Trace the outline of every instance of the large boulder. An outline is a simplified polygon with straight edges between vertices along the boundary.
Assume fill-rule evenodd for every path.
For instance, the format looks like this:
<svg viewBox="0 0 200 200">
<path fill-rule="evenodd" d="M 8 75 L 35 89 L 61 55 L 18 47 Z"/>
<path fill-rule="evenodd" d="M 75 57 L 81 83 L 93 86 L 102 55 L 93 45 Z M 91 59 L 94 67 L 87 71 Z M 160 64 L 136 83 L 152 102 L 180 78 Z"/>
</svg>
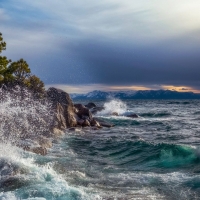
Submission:
<svg viewBox="0 0 200 200">
<path fill-rule="evenodd" d="M 73 127 L 91 127 L 101 128 L 102 126 L 107 127 L 111 127 L 114 125 L 98 119 L 94 119 L 91 113 L 95 113 L 104 109 L 104 107 L 98 107 L 93 103 L 89 103 L 85 106 L 81 104 L 73 104 L 73 103 L 70 97 L 67 93 L 62 90 L 54 88 L 49 88 L 47 91 L 47 96 L 50 101 L 52 104 L 53 112 L 54 114 L 54 118 L 53 123 L 51 127 L 52 133 L 57 136 L 62 135 L 64 130 L 68 129 L 69 130 Z"/>
<path fill-rule="evenodd" d="M 54 122 L 53 127 L 55 127 L 62 130 L 68 128 L 73 127 L 77 125 L 76 115 L 74 111 L 75 111 L 75 109 L 72 101 L 68 93 L 67 93 L 62 90 L 51 87 L 47 90 L 47 94 L 48 98 L 52 103 L 52 107 L 54 112 Z"/>
<path fill-rule="evenodd" d="M 80 119 L 82 119 L 87 120 L 85 119 L 89 120 L 92 120 L 92 114 L 89 109 L 84 106 L 85 105 L 79 104 L 74 104 L 75 109 L 76 107 L 76 112 L 78 113 L 76 113 Z"/>
</svg>

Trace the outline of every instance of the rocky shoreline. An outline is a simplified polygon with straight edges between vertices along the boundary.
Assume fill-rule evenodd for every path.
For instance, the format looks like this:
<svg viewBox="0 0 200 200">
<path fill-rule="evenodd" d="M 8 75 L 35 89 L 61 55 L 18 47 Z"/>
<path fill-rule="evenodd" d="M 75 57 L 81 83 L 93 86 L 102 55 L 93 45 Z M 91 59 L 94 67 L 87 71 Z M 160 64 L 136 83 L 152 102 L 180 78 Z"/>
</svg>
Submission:
<svg viewBox="0 0 200 200">
<path fill-rule="evenodd" d="M 44 98 L 40 99 L 34 99 L 30 91 L 27 91 L 25 88 L 17 87 L 2 89 L 0 91 L 0 104 L 2 111 L 0 114 L 0 124 L 1 126 L 0 139 L 3 143 L 10 142 L 19 147 L 31 152 L 42 155 L 47 155 L 48 149 L 52 147 L 55 140 L 60 137 L 63 136 L 70 131 L 80 131 L 87 128 L 91 130 L 97 130 L 104 127 L 109 128 L 113 127 L 115 125 L 96 117 L 94 117 L 96 113 L 104 110 L 104 107 L 95 105 L 95 103 L 91 102 L 86 105 L 80 104 L 74 104 L 69 94 L 62 90 L 52 87 L 47 90 Z M 136 113 L 131 115 L 126 115 L 126 117 L 137 118 Z M 110 115 L 116 116 L 120 115 L 117 112 L 113 111 Z"/>
<path fill-rule="evenodd" d="M 46 132 L 42 135 L 32 138 L 30 143 L 24 142 L 24 144 L 19 144 L 24 150 L 33 152 L 42 155 L 47 155 L 47 149 L 53 146 L 52 142 L 54 139 L 64 135 L 68 131 L 79 131 L 85 127 L 89 127 L 93 130 L 97 130 L 103 127 L 109 128 L 114 126 L 114 124 L 109 123 L 101 119 L 96 118 L 92 115 L 98 112 L 96 111 L 100 111 L 104 109 L 103 107 L 98 107 L 93 103 L 89 103 L 86 105 L 78 104 L 74 104 L 69 94 L 62 90 L 55 88 L 51 87 L 46 92 L 47 96 L 47 100 L 51 103 L 51 109 L 53 117 L 52 124 L 49 125 L 49 133 Z M 27 142 L 27 137 L 25 139 Z M 30 142 L 30 137 L 28 139 Z M 35 145 L 32 144 L 35 143 Z"/>
</svg>

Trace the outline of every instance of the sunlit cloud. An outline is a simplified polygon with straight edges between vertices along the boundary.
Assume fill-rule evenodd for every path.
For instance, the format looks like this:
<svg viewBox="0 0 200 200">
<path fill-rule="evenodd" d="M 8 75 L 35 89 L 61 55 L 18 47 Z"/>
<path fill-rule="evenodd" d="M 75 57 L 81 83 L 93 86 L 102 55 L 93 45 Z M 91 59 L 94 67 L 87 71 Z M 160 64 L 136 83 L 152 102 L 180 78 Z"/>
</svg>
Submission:
<svg viewBox="0 0 200 200">
<path fill-rule="evenodd" d="M 189 92 L 200 93 L 200 90 L 195 89 L 191 87 L 185 86 L 180 86 L 166 85 L 162 85 L 161 88 L 165 90 L 169 90 L 181 92 Z"/>
<path fill-rule="evenodd" d="M 109 89 L 118 91 L 123 90 L 131 90 L 135 91 L 142 90 L 152 90 L 152 88 L 151 87 L 141 86 L 110 86 Z"/>
<path fill-rule="evenodd" d="M 200 90 L 197 90 L 191 87 L 183 86 L 179 86 L 163 85 L 159 85 L 141 86 L 134 85 L 136 86 L 114 86 L 99 84 L 95 84 L 77 85 L 73 85 L 57 84 L 53 84 L 51 85 L 47 85 L 46 88 L 47 89 L 50 87 L 55 87 L 63 90 L 69 93 L 77 93 L 82 94 L 90 92 L 95 90 L 106 91 L 114 92 L 121 91 L 129 91 L 148 90 L 168 90 L 180 92 L 189 92 L 200 93 Z"/>
<path fill-rule="evenodd" d="M 131 91 L 146 90 L 150 90 L 155 89 L 155 87 L 137 86 L 113 86 L 101 84 L 96 84 L 78 85 L 71 85 L 57 84 L 53 85 L 55 84 L 51 85 L 47 85 L 46 88 L 53 87 L 59 88 L 69 93 L 86 93 L 90 92 L 94 90 L 107 91 Z"/>
</svg>

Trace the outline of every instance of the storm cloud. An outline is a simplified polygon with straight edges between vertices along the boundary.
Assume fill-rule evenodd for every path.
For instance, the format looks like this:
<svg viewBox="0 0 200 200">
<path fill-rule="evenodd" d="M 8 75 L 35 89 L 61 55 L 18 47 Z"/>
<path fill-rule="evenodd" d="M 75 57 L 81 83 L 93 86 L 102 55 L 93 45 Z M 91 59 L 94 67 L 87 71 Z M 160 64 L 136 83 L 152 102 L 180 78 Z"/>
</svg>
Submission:
<svg viewBox="0 0 200 200">
<path fill-rule="evenodd" d="M 124 1 L 116 0 L 104 0 L 100 2 L 89 0 L 84 1 L 76 0 L 59 1 L 47 0 L 42 1 L 18 0 L 0 0 L 0 29 L 7 43 L 7 51 L 3 53 L 14 60 L 22 57 L 28 61 L 33 73 L 39 76 L 47 84 L 66 84 L 71 85 L 90 84 L 99 84 L 111 86 L 147 85 L 164 85 L 187 86 L 196 89 L 200 89 L 200 83 L 199 79 L 200 69 L 200 16 L 199 12 L 200 8 L 200 4 L 197 0 L 193 0 L 189 2 L 185 0 L 178 0 L 175 2 L 171 0 L 161 2 L 156 0 L 151 2 L 143 0 Z"/>
</svg>

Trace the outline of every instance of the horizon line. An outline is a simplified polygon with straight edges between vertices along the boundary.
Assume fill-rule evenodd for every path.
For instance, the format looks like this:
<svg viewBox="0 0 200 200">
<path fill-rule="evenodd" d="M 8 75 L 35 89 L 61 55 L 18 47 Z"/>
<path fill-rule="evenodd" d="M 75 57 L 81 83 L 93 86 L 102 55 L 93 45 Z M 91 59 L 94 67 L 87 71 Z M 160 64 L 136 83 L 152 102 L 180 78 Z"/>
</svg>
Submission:
<svg viewBox="0 0 200 200">
<path fill-rule="evenodd" d="M 48 84 L 44 87 L 47 89 L 50 87 L 55 87 L 61 89 L 70 94 L 86 94 L 90 92 L 96 91 L 111 92 L 130 91 L 134 92 L 141 91 L 147 91 L 154 90 L 152 91 L 161 90 L 166 90 L 180 92 L 191 92 L 196 94 L 200 94 L 200 90 L 194 88 L 189 86 L 184 86 L 164 85 L 144 85 L 118 86 L 109 85 L 101 84 L 87 84 L 83 85 L 77 84 Z"/>
</svg>

